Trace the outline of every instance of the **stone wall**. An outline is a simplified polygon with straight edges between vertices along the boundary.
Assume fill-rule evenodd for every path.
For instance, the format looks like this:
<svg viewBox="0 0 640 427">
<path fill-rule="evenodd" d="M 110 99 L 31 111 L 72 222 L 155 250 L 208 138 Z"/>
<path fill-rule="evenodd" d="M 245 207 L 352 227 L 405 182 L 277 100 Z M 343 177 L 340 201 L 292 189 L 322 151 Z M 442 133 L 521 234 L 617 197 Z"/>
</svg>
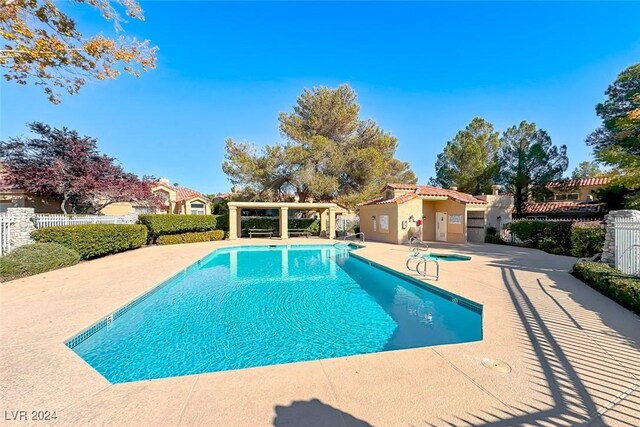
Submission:
<svg viewBox="0 0 640 427">
<path fill-rule="evenodd" d="M 35 212 L 33 208 L 8 208 L 7 213 L 12 219 L 12 223 L 10 226 L 10 246 L 12 250 L 16 248 L 33 242 L 30 237 L 31 232 L 35 230 L 34 220 L 35 216 Z"/>
<path fill-rule="evenodd" d="M 615 263 L 615 236 L 614 225 L 617 218 L 632 218 L 640 221 L 640 211 L 636 210 L 620 210 L 616 211 L 610 211 L 608 215 L 605 216 L 605 229 L 606 231 L 604 244 L 603 246 L 602 261 L 614 267 Z"/>
</svg>

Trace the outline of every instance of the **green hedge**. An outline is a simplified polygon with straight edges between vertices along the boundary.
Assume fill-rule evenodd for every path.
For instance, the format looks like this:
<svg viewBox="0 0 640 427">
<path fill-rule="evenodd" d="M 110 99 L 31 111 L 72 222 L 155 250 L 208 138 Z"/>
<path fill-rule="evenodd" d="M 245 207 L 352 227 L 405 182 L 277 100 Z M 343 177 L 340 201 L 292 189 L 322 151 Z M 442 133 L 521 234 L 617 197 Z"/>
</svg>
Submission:
<svg viewBox="0 0 640 427">
<path fill-rule="evenodd" d="M 576 257 L 589 257 L 602 252 L 605 236 L 605 230 L 600 227 L 593 227 L 575 226 L 572 230 L 571 237 L 572 251 L 572 255 Z"/>
<path fill-rule="evenodd" d="M 212 215 L 190 215 L 168 214 L 143 214 L 138 217 L 139 222 L 147 227 L 149 233 L 149 237 L 154 240 L 163 235 L 177 234 L 191 232 L 207 231 L 216 229 L 216 216 Z"/>
<path fill-rule="evenodd" d="M 146 244 L 147 238 L 147 227 L 137 224 L 91 224 L 89 225 L 77 225 L 41 228 L 32 232 L 31 238 L 39 243 L 58 243 L 79 253 L 81 259 L 89 259 L 140 247 Z"/>
<path fill-rule="evenodd" d="M 633 311 L 640 315 L 640 278 L 628 276 L 613 268 L 604 263 L 590 262 L 579 262 L 573 266 L 573 274 L 589 286 L 597 290 L 623 306 Z"/>
<path fill-rule="evenodd" d="M 229 215 L 227 212 L 226 214 L 216 215 L 213 216 L 216 218 L 216 228 L 218 229 L 227 231 L 229 228 Z"/>
<path fill-rule="evenodd" d="M 272 229 L 276 232 L 279 231 L 279 218 L 269 217 L 262 217 L 258 218 L 251 218 L 245 219 L 242 223 L 242 227 L 247 233 L 249 229 Z M 288 218 L 288 229 L 306 229 L 313 235 L 318 235 L 320 231 L 320 223 L 318 219 L 302 218 L 298 219 L 294 218 Z"/>
<path fill-rule="evenodd" d="M 519 221 L 508 224 L 508 229 L 521 241 L 526 245 L 532 247 L 538 247 L 539 242 L 543 239 L 544 235 L 545 222 L 541 221 L 528 221 Z"/>
<path fill-rule="evenodd" d="M 485 243 L 504 244 L 506 244 L 505 243 L 500 236 L 496 227 L 487 227 L 485 237 Z"/>
<path fill-rule="evenodd" d="M 187 233 L 168 235 L 158 236 L 156 243 L 159 245 L 165 245 L 200 242 L 215 241 L 222 240 L 225 236 L 225 232 L 222 230 L 211 230 L 213 231 L 199 232 Z"/>
<path fill-rule="evenodd" d="M 18 247 L 9 254 L 0 258 L 0 282 L 7 281 L 22 277 L 33 275 L 77 264 L 81 258 L 78 252 L 56 243 L 36 243 Z"/>
<path fill-rule="evenodd" d="M 562 255 L 572 255 L 578 257 L 588 257 L 601 253 L 604 241 L 605 231 L 600 226 L 584 225 L 584 223 L 537 221 L 517 221 L 508 225 L 509 230 L 521 241 L 527 246 L 539 249 L 550 253 Z"/>
</svg>

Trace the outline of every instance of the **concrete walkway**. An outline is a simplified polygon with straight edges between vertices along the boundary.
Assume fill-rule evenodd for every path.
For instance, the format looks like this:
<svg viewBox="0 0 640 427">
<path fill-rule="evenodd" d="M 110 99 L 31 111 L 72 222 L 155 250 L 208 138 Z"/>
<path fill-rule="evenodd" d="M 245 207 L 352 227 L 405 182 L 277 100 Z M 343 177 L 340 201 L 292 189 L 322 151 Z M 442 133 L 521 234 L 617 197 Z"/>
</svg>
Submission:
<svg viewBox="0 0 640 427">
<path fill-rule="evenodd" d="M 484 305 L 482 342 L 396 351 L 289 364 L 112 385 L 64 345 L 64 341 L 221 245 L 283 243 L 272 240 L 231 241 L 144 248 L 0 285 L 0 415 L 5 425 L 58 425 L 305 426 L 547 425 L 640 426 L 640 318 L 584 285 L 567 273 L 575 259 L 526 249 L 494 245 L 433 245 L 434 250 L 471 255 L 471 262 L 441 262 L 441 280 L 434 284 Z M 404 272 L 407 247 L 368 242 L 357 254 Z M 507 374 L 482 366 L 483 357 L 505 361 L 512 369 Z M 31 421 L 31 411 L 56 411 L 56 422 Z M 7 421 L 20 410 L 27 411 L 28 421 Z M 313 239 L 291 239 L 289 243 L 322 243 Z"/>
</svg>

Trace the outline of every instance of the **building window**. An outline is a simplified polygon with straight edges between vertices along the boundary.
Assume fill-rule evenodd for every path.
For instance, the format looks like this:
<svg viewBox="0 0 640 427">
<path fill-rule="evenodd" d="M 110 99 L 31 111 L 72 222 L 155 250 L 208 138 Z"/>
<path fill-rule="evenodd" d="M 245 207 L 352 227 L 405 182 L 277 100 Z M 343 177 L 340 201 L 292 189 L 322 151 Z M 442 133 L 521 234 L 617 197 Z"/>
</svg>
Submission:
<svg viewBox="0 0 640 427">
<path fill-rule="evenodd" d="M 387 215 L 380 215 L 379 218 L 380 232 L 388 233 L 389 231 L 389 216 Z"/>
<path fill-rule="evenodd" d="M 202 215 L 206 214 L 205 210 L 207 206 L 203 203 L 199 202 L 193 202 L 191 203 L 190 204 L 190 208 L 191 214 Z"/>
</svg>

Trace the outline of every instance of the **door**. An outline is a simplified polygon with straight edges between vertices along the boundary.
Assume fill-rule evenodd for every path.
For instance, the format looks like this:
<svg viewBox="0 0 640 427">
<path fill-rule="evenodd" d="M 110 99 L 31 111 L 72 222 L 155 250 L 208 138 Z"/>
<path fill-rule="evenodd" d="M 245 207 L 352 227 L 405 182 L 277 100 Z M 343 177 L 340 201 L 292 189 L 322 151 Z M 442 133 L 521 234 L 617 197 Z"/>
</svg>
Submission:
<svg viewBox="0 0 640 427">
<path fill-rule="evenodd" d="M 437 212 L 435 217 L 436 221 L 436 240 L 446 242 L 447 240 L 447 212 Z"/>
</svg>

